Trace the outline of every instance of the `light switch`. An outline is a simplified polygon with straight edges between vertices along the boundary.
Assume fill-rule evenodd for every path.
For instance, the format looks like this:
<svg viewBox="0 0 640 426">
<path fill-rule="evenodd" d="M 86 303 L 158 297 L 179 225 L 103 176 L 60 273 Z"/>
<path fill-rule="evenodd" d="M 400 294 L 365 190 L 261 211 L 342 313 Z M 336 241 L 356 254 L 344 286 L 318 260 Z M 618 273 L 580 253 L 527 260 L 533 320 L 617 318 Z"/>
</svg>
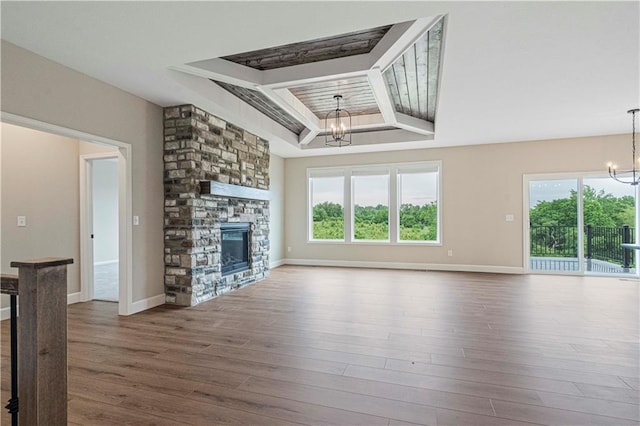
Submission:
<svg viewBox="0 0 640 426">
<path fill-rule="evenodd" d="M 505 220 L 508 222 L 513 222 L 514 220 L 514 215 L 512 214 L 508 214 L 505 216 Z"/>
<path fill-rule="evenodd" d="M 133 225 L 135 226 L 139 225 L 139 216 L 133 216 Z"/>
<path fill-rule="evenodd" d="M 17 219 L 17 226 L 20 227 L 26 227 L 26 216 L 18 216 Z"/>
</svg>

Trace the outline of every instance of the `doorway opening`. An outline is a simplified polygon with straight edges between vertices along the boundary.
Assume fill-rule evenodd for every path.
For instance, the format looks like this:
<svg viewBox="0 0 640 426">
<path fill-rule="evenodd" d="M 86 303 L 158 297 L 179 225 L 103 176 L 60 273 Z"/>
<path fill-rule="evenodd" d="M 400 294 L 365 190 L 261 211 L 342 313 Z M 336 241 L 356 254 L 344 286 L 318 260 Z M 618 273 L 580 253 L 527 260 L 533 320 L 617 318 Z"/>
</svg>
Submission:
<svg viewBox="0 0 640 426">
<path fill-rule="evenodd" d="M 118 217 L 118 160 L 114 153 L 113 156 L 89 159 L 90 167 L 90 189 L 88 196 L 91 212 L 91 221 L 89 228 L 91 233 L 93 268 L 93 282 L 89 283 L 92 287 L 92 299 L 97 300 L 118 302 L 119 298 L 119 276 Z"/>
</svg>

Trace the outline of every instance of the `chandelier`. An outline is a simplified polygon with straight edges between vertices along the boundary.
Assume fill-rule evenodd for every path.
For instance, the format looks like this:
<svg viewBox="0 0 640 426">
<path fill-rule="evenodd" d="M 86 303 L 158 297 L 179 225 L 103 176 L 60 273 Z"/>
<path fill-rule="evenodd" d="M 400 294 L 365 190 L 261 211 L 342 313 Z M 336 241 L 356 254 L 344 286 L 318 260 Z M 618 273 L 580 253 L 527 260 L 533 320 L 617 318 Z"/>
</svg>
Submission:
<svg viewBox="0 0 640 426">
<path fill-rule="evenodd" d="M 638 167 L 637 163 L 640 159 L 636 158 L 636 146 L 635 135 L 636 131 L 635 129 L 636 115 L 640 110 L 640 109 L 636 108 L 626 112 L 632 114 L 632 168 L 629 170 L 618 170 L 618 166 L 610 161 L 607 165 L 610 177 L 619 182 L 632 185 L 638 185 L 640 182 L 640 170 Z"/>
<path fill-rule="evenodd" d="M 336 95 L 333 97 L 336 101 L 336 109 L 328 113 L 325 118 L 325 146 L 340 147 L 351 145 L 351 114 L 346 110 L 340 108 L 341 95 Z"/>
</svg>

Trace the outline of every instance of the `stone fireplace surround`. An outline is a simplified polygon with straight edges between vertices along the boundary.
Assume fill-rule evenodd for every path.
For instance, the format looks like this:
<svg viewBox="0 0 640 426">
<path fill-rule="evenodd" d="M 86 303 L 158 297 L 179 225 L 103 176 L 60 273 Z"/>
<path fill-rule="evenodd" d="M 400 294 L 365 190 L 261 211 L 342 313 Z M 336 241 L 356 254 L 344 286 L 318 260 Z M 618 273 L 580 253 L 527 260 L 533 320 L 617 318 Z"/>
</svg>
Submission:
<svg viewBox="0 0 640 426">
<path fill-rule="evenodd" d="M 167 303 L 185 306 L 192 306 L 246 284 L 265 278 L 269 269 L 269 200 L 247 198 L 240 190 L 237 196 L 210 194 L 201 190 L 201 184 L 211 181 L 234 185 L 229 188 L 253 188 L 261 190 L 269 190 L 269 142 L 224 121 L 192 105 L 182 105 L 164 108 L 164 174 L 165 196 L 164 228 L 165 244 L 165 291 Z M 222 277 L 221 258 L 221 237 L 220 224 L 226 222 L 250 222 L 251 249 L 249 270 Z"/>
</svg>

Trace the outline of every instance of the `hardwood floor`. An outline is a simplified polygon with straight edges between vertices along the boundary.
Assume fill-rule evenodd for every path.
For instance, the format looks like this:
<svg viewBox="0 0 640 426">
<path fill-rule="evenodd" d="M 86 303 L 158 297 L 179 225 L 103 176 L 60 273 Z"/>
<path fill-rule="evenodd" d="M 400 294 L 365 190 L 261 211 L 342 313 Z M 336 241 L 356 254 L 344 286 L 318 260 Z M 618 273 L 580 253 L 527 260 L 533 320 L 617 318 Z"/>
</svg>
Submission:
<svg viewBox="0 0 640 426">
<path fill-rule="evenodd" d="M 256 425 L 323 424 L 348 425 L 510 425 L 533 424 L 578 425 L 636 425 L 640 423 L 639 368 L 639 282 L 628 279 L 376 270 L 286 266 L 273 270 L 269 279 L 191 308 L 160 307 L 129 317 L 117 317 L 117 305 L 101 301 L 69 305 L 69 420 L 76 425 L 126 425 L 233 424 Z M 8 320 L 2 323 L 2 406 L 9 397 Z M 8 415 L 2 410 L 2 425 L 9 425 Z"/>
</svg>

